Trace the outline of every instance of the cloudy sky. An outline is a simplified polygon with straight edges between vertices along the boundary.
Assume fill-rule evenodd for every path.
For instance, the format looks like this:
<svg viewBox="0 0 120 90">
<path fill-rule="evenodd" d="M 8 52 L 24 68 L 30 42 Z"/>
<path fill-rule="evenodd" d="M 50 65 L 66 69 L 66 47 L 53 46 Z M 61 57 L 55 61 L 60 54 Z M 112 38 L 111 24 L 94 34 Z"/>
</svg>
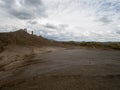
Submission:
<svg viewBox="0 0 120 90">
<path fill-rule="evenodd" d="M 45 37 L 51 39 L 62 41 L 103 41 L 101 42 L 108 41 L 120 41 L 120 0 L 0 0 L 0 32 L 3 32 L 15 30 L 22 28 L 28 28 L 29 31 L 34 30 L 35 34 L 44 36 Z"/>
</svg>

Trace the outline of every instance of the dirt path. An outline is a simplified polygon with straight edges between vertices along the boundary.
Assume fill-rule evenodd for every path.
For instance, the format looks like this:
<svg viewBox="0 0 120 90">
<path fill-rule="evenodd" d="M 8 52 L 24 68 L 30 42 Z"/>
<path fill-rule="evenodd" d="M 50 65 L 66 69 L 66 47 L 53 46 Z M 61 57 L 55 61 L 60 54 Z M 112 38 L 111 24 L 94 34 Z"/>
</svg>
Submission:
<svg viewBox="0 0 120 90">
<path fill-rule="evenodd" d="M 3 90 L 120 90 L 120 51 L 108 50 L 99 50 L 75 49 L 70 49 L 60 48 L 54 47 L 56 48 L 51 47 L 53 48 L 49 48 L 35 49 L 33 54 L 28 55 L 24 56 L 22 64 L 21 64 L 17 67 L 7 71 L 0 71 L 0 81 L 0 89 Z M 2 75 L 7 75 L 9 72 L 9 76 L 4 76 Z M 41 51 L 43 52 L 39 52 L 39 50 Z"/>
</svg>

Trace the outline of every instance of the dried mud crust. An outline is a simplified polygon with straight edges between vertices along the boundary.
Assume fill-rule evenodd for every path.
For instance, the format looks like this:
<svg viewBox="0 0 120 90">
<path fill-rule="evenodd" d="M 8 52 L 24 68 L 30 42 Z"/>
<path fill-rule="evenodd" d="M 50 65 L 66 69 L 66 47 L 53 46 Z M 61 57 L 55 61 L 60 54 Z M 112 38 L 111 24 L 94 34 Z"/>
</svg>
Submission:
<svg viewBox="0 0 120 90">
<path fill-rule="evenodd" d="M 34 77 L 28 80 L 16 80 L 13 82 L 7 84 L 3 87 L 1 87 L 1 90 L 118 90 L 120 89 L 120 85 L 119 81 L 120 79 L 120 75 L 116 75 L 112 76 L 114 75 L 102 76 L 89 76 L 73 75 L 66 75 L 62 76 L 42 76 Z"/>
<path fill-rule="evenodd" d="M 20 65 L 13 69 L 9 69 L 8 71 L 9 73 L 9 70 L 13 70 L 12 72 L 12 76 L 10 76 L 4 79 L 0 80 L 0 89 L 3 90 L 120 90 L 120 62 L 119 51 L 107 51 L 97 50 L 73 49 L 67 50 L 69 49 L 65 49 L 63 50 L 53 51 L 49 50 L 45 51 L 42 53 L 37 52 L 36 54 L 25 55 L 22 60 L 23 61 Z"/>
</svg>

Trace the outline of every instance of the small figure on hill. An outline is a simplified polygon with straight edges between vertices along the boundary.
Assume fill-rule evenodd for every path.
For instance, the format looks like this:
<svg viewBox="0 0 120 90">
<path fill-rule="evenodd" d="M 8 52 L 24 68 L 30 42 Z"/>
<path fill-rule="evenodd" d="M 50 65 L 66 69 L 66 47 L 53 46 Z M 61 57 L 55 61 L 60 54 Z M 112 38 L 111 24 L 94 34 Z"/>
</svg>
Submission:
<svg viewBox="0 0 120 90">
<path fill-rule="evenodd" d="M 34 34 L 33 31 L 31 31 L 32 35 Z"/>
</svg>

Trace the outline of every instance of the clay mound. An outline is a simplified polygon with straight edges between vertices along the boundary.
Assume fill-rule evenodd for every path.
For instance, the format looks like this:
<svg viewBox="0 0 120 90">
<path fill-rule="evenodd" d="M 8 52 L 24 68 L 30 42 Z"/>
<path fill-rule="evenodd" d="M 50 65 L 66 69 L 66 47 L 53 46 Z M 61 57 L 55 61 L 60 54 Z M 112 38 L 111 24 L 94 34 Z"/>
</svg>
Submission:
<svg viewBox="0 0 120 90">
<path fill-rule="evenodd" d="M 2 33 L 0 33 L 0 51 L 2 51 L 3 50 L 5 46 L 12 45 L 16 45 L 31 46 L 39 46 L 37 47 L 41 46 L 45 46 L 58 45 L 58 43 L 57 42 L 46 39 L 40 36 L 32 35 L 26 32 L 22 29 L 19 30 L 14 32 Z"/>
</svg>

